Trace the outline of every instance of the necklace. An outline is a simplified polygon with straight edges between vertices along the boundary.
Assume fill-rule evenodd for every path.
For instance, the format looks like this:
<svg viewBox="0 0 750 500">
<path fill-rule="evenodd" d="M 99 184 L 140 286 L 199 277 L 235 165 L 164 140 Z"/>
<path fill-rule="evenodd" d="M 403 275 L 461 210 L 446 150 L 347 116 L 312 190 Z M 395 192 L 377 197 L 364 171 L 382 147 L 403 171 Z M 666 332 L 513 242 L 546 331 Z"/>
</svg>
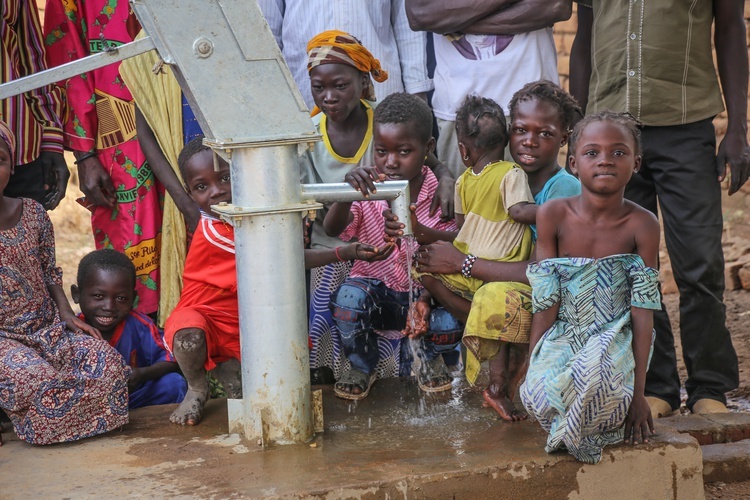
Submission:
<svg viewBox="0 0 750 500">
<path fill-rule="evenodd" d="M 472 173 L 476 176 L 478 176 L 483 172 L 486 167 L 494 163 L 496 163 L 496 161 L 490 161 L 484 165 L 480 170 L 479 172 L 475 173 L 474 172 L 473 168 L 471 169 Z"/>
</svg>

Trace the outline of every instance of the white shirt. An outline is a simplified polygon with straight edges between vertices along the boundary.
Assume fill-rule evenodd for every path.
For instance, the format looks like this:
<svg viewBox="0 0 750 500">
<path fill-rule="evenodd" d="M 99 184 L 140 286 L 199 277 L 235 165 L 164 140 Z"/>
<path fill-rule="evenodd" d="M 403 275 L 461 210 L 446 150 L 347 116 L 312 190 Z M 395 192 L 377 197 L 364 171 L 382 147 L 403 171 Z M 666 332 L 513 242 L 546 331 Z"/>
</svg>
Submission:
<svg viewBox="0 0 750 500">
<path fill-rule="evenodd" d="M 431 90 L 433 86 L 426 69 L 426 32 L 413 32 L 409 27 L 403 0 L 258 0 L 261 9 L 281 50 L 308 107 L 312 109 L 313 103 L 307 66 L 306 45 L 311 38 L 324 31 L 335 29 L 347 32 L 356 37 L 380 62 L 383 69 L 388 72 L 389 78 L 383 83 L 374 82 L 376 97 L 380 100 L 394 92 L 422 93 Z"/>
<path fill-rule="evenodd" d="M 471 93 L 494 100 L 502 107 L 507 116 L 509 103 L 513 95 L 527 83 L 543 79 L 558 83 L 556 51 L 551 28 L 511 36 L 477 35 L 450 36 L 434 35 L 436 66 L 434 79 L 435 89 L 432 101 L 434 115 L 443 120 L 454 121 L 456 111 L 466 95 Z"/>
</svg>

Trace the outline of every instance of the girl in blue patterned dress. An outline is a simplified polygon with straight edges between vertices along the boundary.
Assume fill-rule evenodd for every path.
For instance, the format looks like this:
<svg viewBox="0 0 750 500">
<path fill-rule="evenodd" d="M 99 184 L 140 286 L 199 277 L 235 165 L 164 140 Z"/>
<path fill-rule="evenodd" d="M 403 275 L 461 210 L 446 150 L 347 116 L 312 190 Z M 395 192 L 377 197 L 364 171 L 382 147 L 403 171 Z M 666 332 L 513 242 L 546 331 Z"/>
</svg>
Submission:
<svg viewBox="0 0 750 500">
<path fill-rule="evenodd" d="M 534 313 L 530 341 L 530 365 L 520 393 L 525 407 L 549 433 L 546 451 L 566 449 L 580 461 L 597 464 L 601 459 L 603 446 L 624 440 L 629 443 L 647 442 L 653 431 L 652 417 L 644 393 L 645 380 L 653 339 L 653 310 L 660 307 L 656 266 L 659 243 L 659 225 L 654 215 L 624 198 L 625 186 L 641 165 L 640 130 L 631 116 L 605 111 L 585 118 L 576 126 L 571 137 L 570 167 L 582 183 L 582 194 L 576 197 L 552 200 L 540 207 L 537 216 L 538 237 L 536 253 L 539 262 L 530 264 L 527 273 L 531 284 Z"/>
<path fill-rule="evenodd" d="M 75 440 L 99 434 L 124 425 L 128 420 L 128 404 L 127 381 L 130 370 L 118 352 L 102 340 L 99 332 L 75 316 L 62 289 L 62 270 L 56 266 L 53 228 L 44 208 L 34 200 L 6 198 L 1 194 L 13 172 L 14 137 L 5 124 L 0 120 L 0 407 L 8 414 L 19 437 L 32 444 L 45 444 Z"/>
</svg>

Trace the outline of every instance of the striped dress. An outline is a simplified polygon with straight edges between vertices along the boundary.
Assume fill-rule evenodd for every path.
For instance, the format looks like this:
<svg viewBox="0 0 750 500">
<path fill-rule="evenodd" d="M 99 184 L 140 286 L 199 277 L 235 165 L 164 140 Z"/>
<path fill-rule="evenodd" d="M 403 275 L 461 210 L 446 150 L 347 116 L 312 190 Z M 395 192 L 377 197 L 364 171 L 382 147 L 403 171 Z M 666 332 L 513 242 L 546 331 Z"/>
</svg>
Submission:
<svg viewBox="0 0 750 500">
<path fill-rule="evenodd" d="M 532 288 L 533 307 L 535 312 L 546 309 L 560 301 L 558 319 L 537 344 L 531 354 L 528 372 L 521 390 L 521 398 L 527 410 L 549 434 L 546 447 L 547 452 L 565 448 L 581 462 L 598 463 L 601 459 L 602 447 L 623 440 L 623 424 L 633 396 L 635 362 L 632 347 L 631 306 L 659 310 L 658 271 L 645 265 L 639 255 L 621 254 L 598 259 L 582 258 L 556 258 L 530 264 L 527 272 Z"/>
</svg>

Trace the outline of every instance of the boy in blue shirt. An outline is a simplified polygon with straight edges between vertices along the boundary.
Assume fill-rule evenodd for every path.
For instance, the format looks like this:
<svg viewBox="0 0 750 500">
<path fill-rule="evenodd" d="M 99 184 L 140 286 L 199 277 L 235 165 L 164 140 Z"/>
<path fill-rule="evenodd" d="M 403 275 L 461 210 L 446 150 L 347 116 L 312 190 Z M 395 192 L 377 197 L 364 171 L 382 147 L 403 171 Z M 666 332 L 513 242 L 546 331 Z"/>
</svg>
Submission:
<svg viewBox="0 0 750 500">
<path fill-rule="evenodd" d="M 173 357 L 164 347 L 163 334 L 149 317 L 134 310 L 136 271 L 134 265 L 126 255 L 111 249 L 102 249 L 90 253 L 81 260 L 78 270 L 77 283 L 71 286 L 71 292 L 74 302 L 80 305 L 82 320 L 99 330 L 104 340 L 110 343 L 125 359 L 133 370 L 128 383 L 130 409 L 146 406 L 181 402 L 187 390 L 186 380 L 178 372 L 178 366 Z"/>
</svg>

